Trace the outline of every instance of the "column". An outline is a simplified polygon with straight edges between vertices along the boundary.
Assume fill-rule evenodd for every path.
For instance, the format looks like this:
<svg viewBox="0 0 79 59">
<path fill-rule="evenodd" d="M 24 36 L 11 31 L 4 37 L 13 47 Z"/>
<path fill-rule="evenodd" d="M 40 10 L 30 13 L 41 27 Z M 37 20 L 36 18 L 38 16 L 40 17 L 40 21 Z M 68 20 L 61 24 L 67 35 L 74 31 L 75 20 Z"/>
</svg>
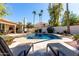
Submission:
<svg viewBox="0 0 79 59">
<path fill-rule="evenodd" d="M 4 24 L 4 30 L 5 34 L 7 29 L 6 28 L 6 24 Z"/>
<path fill-rule="evenodd" d="M 3 24 L 1 22 L 1 30 L 4 30 L 2 28 Z"/>
<path fill-rule="evenodd" d="M 14 33 L 16 33 L 16 24 L 14 27 Z"/>
<path fill-rule="evenodd" d="M 24 33 L 23 29 L 24 29 L 22 24 L 22 33 Z"/>
</svg>

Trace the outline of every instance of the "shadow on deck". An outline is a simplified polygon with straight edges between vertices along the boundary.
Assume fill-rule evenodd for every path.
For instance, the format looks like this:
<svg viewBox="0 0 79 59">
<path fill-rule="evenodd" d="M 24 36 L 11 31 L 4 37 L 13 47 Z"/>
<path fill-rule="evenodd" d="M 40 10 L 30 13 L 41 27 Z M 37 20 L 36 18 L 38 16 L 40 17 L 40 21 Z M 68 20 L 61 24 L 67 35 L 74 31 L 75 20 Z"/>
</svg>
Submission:
<svg viewBox="0 0 79 59">
<path fill-rule="evenodd" d="M 54 56 L 54 54 L 50 51 L 46 52 L 46 49 L 42 49 L 32 52 L 29 53 L 28 56 Z"/>
</svg>

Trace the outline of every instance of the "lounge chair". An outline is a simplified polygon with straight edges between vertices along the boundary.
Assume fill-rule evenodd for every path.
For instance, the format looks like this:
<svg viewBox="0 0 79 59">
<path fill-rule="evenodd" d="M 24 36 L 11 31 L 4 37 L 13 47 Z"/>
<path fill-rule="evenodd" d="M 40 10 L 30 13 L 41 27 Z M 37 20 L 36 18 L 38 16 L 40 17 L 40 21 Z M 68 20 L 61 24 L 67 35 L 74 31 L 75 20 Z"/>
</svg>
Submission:
<svg viewBox="0 0 79 59">
<path fill-rule="evenodd" d="M 48 52 L 48 47 L 49 47 L 51 51 L 52 51 L 55 56 L 75 56 L 79 55 L 78 52 L 74 51 L 73 51 L 70 49 L 59 43 L 48 43 L 47 46 L 46 52 Z"/>
<path fill-rule="evenodd" d="M 15 47 L 16 48 L 10 49 L 6 43 L 3 38 L 0 37 L 0 56 L 26 56 L 30 50 L 32 46 L 33 45 L 30 45 L 24 44 L 26 45 L 22 44 L 24 45 L 20 45 Z"/>
</svg>

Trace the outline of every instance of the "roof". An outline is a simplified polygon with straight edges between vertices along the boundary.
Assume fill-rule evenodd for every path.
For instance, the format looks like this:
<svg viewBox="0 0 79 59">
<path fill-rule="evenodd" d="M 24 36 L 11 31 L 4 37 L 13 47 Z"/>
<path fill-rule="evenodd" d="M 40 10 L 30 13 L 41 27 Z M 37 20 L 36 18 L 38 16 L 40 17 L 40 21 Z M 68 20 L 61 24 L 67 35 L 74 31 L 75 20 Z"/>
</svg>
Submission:
<svg viewBox="0 0 79 59">
<path fill-rule="evenodd" d="M 16 25 L 16 23 L 9 21 L 5 19 L 0 19 L 0 23 L 11 25 Z"/>
<path fill-rule="evenodd" d="M 44 27 L 44 23 L 46 27 L 47 25 L 48 27 L 48 24 L 43 22 L 40 22 L 36 24 L 35 27 L 40 27 L 38 28 Z"/>
</svg>

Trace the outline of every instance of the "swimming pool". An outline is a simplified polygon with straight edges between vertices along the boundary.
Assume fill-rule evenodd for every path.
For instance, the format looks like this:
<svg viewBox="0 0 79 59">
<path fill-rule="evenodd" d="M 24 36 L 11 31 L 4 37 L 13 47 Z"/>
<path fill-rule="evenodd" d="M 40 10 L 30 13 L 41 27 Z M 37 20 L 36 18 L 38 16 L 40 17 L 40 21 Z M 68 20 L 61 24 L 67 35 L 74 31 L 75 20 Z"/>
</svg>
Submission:
<svg viewBox="0 0 79 59">
<path fill-rule="evenodd" d="M 30 34 L 26 36 L 28 40 L 29 39 L 37 39 L 48 40 L 57 39 L 61 39 L 61 37 L 51 34 L 38 34 L 32 33 L 34 34 Z"/>
</svg>

